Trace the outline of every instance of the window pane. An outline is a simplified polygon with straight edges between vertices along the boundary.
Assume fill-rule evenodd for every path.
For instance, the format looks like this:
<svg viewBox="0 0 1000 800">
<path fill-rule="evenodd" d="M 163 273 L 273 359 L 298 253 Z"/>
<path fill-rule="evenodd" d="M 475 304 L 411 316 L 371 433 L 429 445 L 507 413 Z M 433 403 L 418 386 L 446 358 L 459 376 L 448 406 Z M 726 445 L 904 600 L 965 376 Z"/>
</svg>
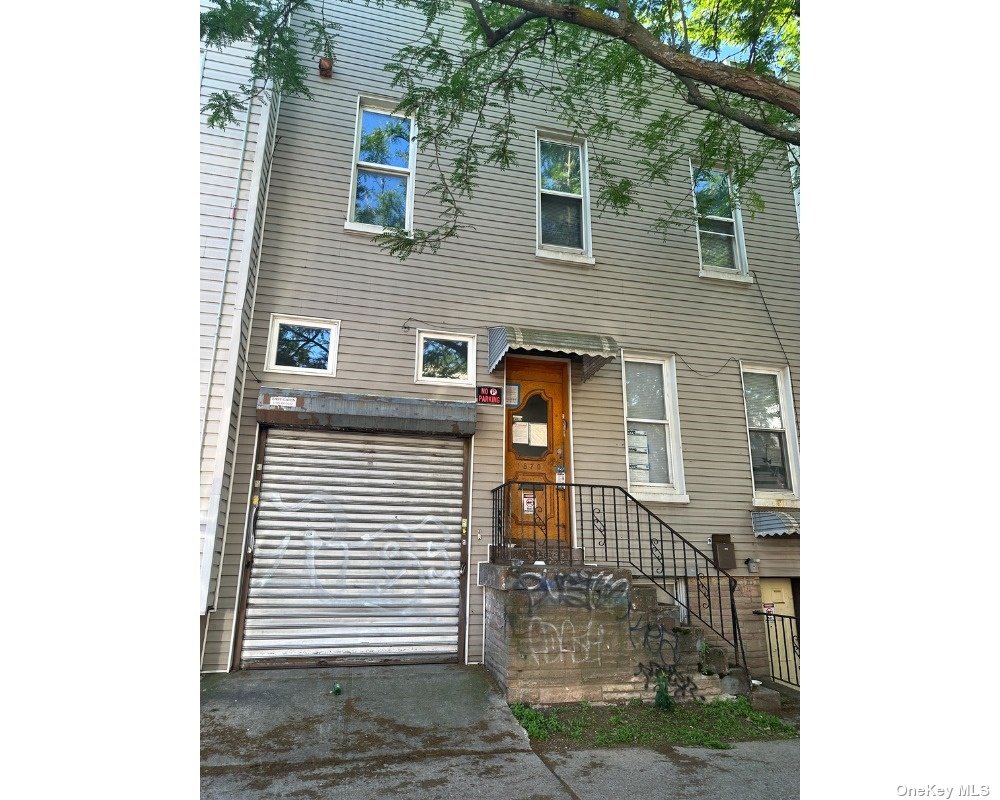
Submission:
<svg viewBox="0 0 1000 800">
<path fill-rule="evenodd" d="M 642 467 L 648 463 L 648 483 L 670 483 L 670 475 L 668 463 L 666 425 L 655 423 L 640 423 L 627 421 L 628 440 L 634 443 L 641 442 L 644 433 L 649 456 L 641 452 L 641 446 L 633 443 L 629 447 L 629 473 L 632 484 L 642 483 L 642 477 L 645 471 Z"/>
<path fill-rule="evenodd" d="M 331 332 L 329 328 L 320 328 L 279 323 L 279 327 L 275 363 L 279 366 L 327 370 L 329 361 L 329 352 Z"/>
<path fill-rule="evenodd" d="M 468 351 L 469 343 L 465 341 L 439 338 L 425 338 L 423 346 L 422 377 L 467 380 L 469 375 L 468 362 Z"/>
<path fill-rule="evenodd" d="M 702 229 L 699 233 L 701 249 L 702 265 L 728 269 L 736 269 L 735 249 L 735 239 L 731 236 L 717 235 Z"/>
<path fill-rule="evenodd" d="M 782 429 L 781 410 L 778 390 L 777 375 L 745 372 L 743 376 L 748 422 L 750 428 L 759 428 Z"/>
<path fill-rule="evenodd" d="M 786 490 L 791 488 L 788 481 L 786 465 L 785 439 L 784 434 L 752 430 L 750 434 L 751 456 L 754 483 L 756 490 Z"/>
<path fill-rule="evenodd" d="M 541 239 L 543 244 L 583 249 L 582 215 L 582 200 L 551 195 L 542 194 L 541 198 L 542 234 Z"/>
<path fill-rule="evenodd" d="M 521 408 L 513 416 L 510 435 L 513 449 L 520 458 L 539 458 L 548 453 L 552 435 L 549 424 L 549 404 L 541 392 L 535 392 L 528 397 Z"/>
<path fill-rule="evenodd" d="M 370 171 L 359 169 L 357 176 L 354 216 L 354 221 L 386 227 L 405 228 L 407 179 L 401 176 L 387 175 Z"/>
<path fill-rule="evenodd" d="M 661 420 L 666 418 L 665 409 L 665 394 L 662 364 L 626 361 L 626 390 L 628 407 L 626 417 Z"/>
<path fill-rule="evenodd" d="M 581 184 L 580 151 L 579 146 L 545 141 L 540 141 L 540 173 L 542 189 L 569 193 L 578 195 L 582 194 Z"/>
<path fill-rule="evenodd" d="M 712 170 L 696 170 L 694 174 L 696 206 L 699 215 L 708 215 L 733 218 L 728 177 L 725 173 Z"/>
<path fill-rule="evenodd" d="M 362 111 L 362 126 L 360 148 L 360 159 L 365 162 L 405 168 L 409 167 L 410 121 L 385 114 L 369 111 Z"/>
</svg>

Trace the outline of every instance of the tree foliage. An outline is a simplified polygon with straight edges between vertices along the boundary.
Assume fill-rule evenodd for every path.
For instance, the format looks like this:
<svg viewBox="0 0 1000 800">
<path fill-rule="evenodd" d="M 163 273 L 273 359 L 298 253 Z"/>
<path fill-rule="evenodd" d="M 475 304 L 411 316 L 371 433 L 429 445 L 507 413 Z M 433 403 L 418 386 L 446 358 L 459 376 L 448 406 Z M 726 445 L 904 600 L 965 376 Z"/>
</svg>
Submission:
<svg viewBox="0 0 1000 800">
<path fill-rule="evenodd" d="M 399 50 L 385 68 L 403 96 L 397 110 L 416 119 L 416 145 L 432 162 L 430 193 L 440 201 L 440 215 L 432 229 L 407 231 L 394 226 L 376 239 L 398 257 L 433 250 L 468 227 L 462 207 L 474 195 L 485 167 L 508 169 L 516 163 L 519 100 L 542 99 L 566 128 L 591 143 L 592 194 L 598 211 L 622 214 L 638 207 L 641 187 L 664 183 L 679 163 L 711 166 L 729 173 L 731 188 L 751 211 L 763 205 L 750 183 L 767 162 L 786 163 L 789 144 L 798 146 L 799 91 L 783 79 L 799 67 L 798 2 L 789 0 L 370 0 L 370 4 L 417 9 L 427 22 L 422 39 Z M 310 8 L 304 0 L 219 0 L 219 8 L 202 14 L 202 39 L 212 47 L 246 40 L 254 50 L 252 90 L 269 81 L 281 92 L 308 96 L 293 26 L 287 24 L 294 10 Z M 313 53 L 333 58 L 335 21 L 327 21 L 325 2 L 318 21 L 311 15 L 300 29 L 312 39 Z M 227 124 L 243 100 L 221 93 L 208 102 L 209 124 Z M 665 230 L 681 214 L 693 213 L 689 204 L 655 209 L 656 226 Z M 444 17 L 457 8 L 464 16 L 461 39 L 446 31 Z M 619 154 L 629 151 L 637 160 L 638 169 L 627 169 Z"/>
</svg>

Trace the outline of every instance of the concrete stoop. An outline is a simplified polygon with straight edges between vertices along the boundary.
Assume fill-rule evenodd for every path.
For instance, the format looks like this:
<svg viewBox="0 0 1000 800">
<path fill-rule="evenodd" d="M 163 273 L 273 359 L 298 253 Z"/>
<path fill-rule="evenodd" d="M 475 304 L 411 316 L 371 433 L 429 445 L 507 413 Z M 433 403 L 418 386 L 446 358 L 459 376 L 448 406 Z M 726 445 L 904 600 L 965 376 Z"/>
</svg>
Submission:
<svg viewBox="0 0 1000 800">
<path fill-rule="evenodd" d="M 580 565 L 492 564 L 480 564 L 479 582 L 485 589 L 485 663 L 508 702 L 546 705 L 587 701 L 599 705 L 633 700 L 654 701 L 661 679 L 676 702 L 689 703 L 748 693 L 749 683 L 744 670 L 729 667 L 723 651 L 706 645 L 701 627 L 678 625 L 677 608 L 657 602 L 656 587 L 634 584 L 629 570 Z"/>
</svg>

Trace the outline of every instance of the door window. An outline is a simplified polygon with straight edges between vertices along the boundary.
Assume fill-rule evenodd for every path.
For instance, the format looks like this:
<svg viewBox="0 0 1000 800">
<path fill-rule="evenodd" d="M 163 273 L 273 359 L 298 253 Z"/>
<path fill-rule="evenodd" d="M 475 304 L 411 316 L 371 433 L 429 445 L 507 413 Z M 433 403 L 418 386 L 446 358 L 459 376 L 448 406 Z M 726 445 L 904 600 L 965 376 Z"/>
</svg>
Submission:
<svg viewBox="0 0 1000 800">
<path fill-rule="evenodd" d="M 513 414 L 511 437 L 512 447 L 515 453 L 522 458 L 539 458 L 545 455 L 549 449 L 548 423 L 549 419 L 549 403 L 539 391 L 529 396 L 520 412 Z"/>
</svg>

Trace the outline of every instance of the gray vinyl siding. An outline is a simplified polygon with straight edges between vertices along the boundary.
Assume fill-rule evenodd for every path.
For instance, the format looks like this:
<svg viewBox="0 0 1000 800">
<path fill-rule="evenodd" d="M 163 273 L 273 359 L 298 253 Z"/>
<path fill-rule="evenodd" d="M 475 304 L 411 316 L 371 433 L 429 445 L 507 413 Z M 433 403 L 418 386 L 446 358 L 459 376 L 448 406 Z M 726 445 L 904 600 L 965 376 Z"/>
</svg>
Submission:
<svg viewBox="0 0 1000 800">
<path fill-rule="evenodd" d="M 413 379 L 417 327 L 478 335 L 476 383 L 501 386 L 504 367 L 487 374 L 487 327 L 500 323 L 610 334 L 630 353 L 682 356 L 697 372 L 720 374 L 702 378 L 677 358 L 680 423 L 689 505 L 651 504 L 669 524 L 702 548 L 711 533 L 731 533 L 739 562 L 749 556 L 760 558 L 762 576 L 798 575 L 798 541 L 755 540 L 750 527 L 752 487 L 738 360 L 781 367 L 785 360 L 761 300 L 760 287 L 788 357 L 798 413 L 799 235 L 786 165 L 777 164 L 757 181 L 767 208 L 743 222 L 749 268 L 761 278 L 760 284 L 745 285 L 699 278 L 697 235 L 692 227 L 674 227 L 664 240 L 651 230 L 652 213 L 592 218 L 594 267 L 536 259 L 534 128 L 554 126 L 542 104 L 521 112 L 519 166 L 506 172 L 484 171 L 475 200 L 466 204 L 467 222 L 477 227 L 433 254 L 415 256 L 402 263 L 378 250 L 367 235 L 345 231 L 358 95 L 393 94 L 382 66 L 397 48 L 420 35 L 421 25 L 409 11 L 344 6 L 333 80 L 320 80 L 311 57 L 307 80 L 315 99 L 283 98 L 279 118 L 248 358 L 255 376 L 247 374 L 217 612 L 210 621 L 203 669 L 227 669 L 256 427 L 254 411 L 259 377 L 267 386 L 472 401 L 473 389 L 415 384 Z M 571 384 L 574 480 L 626 486 L 621 368 L 617 361 L 603 367 L 591 381 Z M 503 481 L 503 409 L 479 406 L 474 448 L 469 554 L 468 658 L 482 661 L 482 591 L 476 587 L 476 562 L 486 560 L 491 533 L 490 490 Z M 336 378 L 297 376 L 263 370 L 270 314 L 293 314 L 341 320 Z M 433 225 L 435 202 L 422 194 L 431 182 L 428 158 L 417 155 L 415 224 Z M 661 194 L 673 202 L 690 202 L 690 176 L 685 165 L 679 166 Z M 654 192 L 643 192 L 645 207 L 654 207 Z M 637 170 L 632 154 L 621 154 Z"/>
</svg>

